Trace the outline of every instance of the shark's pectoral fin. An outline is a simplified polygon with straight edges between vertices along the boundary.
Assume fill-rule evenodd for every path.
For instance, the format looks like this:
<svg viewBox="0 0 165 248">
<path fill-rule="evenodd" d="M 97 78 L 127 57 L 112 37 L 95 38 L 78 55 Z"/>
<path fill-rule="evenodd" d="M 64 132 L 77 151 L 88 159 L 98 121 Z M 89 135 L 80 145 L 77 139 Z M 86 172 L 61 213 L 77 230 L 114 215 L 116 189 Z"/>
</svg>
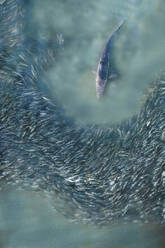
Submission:
<svg viewBox="0 0 165 248">
<path fill-rule="evenodd" d="M 109 75 L 108 79 L 116 79 L 118 76 L 118 74 L 114 74 L 116 73 Z"/>
</svg>

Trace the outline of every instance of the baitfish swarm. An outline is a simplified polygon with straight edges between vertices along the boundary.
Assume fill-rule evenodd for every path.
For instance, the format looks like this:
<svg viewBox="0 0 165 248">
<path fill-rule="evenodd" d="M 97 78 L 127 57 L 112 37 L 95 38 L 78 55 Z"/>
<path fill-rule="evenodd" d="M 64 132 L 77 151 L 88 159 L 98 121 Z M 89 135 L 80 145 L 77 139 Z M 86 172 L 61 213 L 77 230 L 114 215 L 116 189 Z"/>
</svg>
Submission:
<svg viewBox="0 0 165 248">
<path fill-rule="evenodd" d="M 39 42 L 37 50 L 34 41 L 28 37 L 26 30 L 27 21 L 26 14 L 27 3 L 14 0 L 7 0 L 1 5 L 0 26 L 0 153 L 0 187 L 2 188 L 6 185 L 12 185 L 36 191 L 43 191 L 46 195 L 50 195 L 54 202 L 54 206 L 67 214 L 74 219 L 80 219 L 86 222 L 93 222 L 99 224 L 126 222 L 145 222 L 165 223 L 165 217 L 165 97 L 165 75 L 162 75 L 150 92 L 146 101 L 139 114 L 115 127 L 95 126 L 95 125 L 83 127 L 77 125 L 73 119 L 68 119 L 59 102 L 47 98 L 46 92 L 38 87 L 38 83 L 44 81 L 43 71 L 49 67 L 54 58 L 53 47 L 46 43 L 43 47 Z"/>
</svg>

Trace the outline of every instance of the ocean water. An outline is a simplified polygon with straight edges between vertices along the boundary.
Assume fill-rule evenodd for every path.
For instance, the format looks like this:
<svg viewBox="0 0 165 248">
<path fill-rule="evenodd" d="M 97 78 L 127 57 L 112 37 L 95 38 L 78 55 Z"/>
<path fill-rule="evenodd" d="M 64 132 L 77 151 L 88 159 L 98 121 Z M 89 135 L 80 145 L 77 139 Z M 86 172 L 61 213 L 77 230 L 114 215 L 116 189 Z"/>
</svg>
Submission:
<svg viewBox="0 0 165 248">
<path fill-rule="evenodd" d="M 94 0 L 83 1 L 77 0 L 53 0 L 35 0 L 29 6 L 29 11 L 32 15 L 27 28 L 31 36 L 35 35 L 40 40 L 50 39 L 56 43 L 57 51 L 55 62 L 47 72 L 47 85 L 51 89 L 53 98 L 63 99 L 62 103 L 68 116 L 73 116 L 79 123 L 117 123 L 139 112 L 141 106 L 145 99 L 145 94 L 149 86 L 159 75 L 164 66 L 165 50 L 165 31 L 164 26 L 165 18 L 164 14 L 165 4 L 163 0 Z M 81 223 L 72 223 L 66 218 L 55 212 L 43 193 L 38 194 L 7 189 L 0 193 L 0 247 L 5 248 L 90 248 L 104 247 L 111 248 L 156 248 L 165 247 L 163 227 L 131 224 L 116 226 L 98 227 Z M 108 85 L 105 95 L 101 101 L 96 100 L 95 79 L 95 73 L 100 54 L 109 35 L 118 25 L 122 19 L 125 23 L 114 47 L 116 63 L 122 77 Z"/>
<path fill-rule="evenodd" d="M 56 213 L 48 201 L 44 197 L 42 194 L 17 191 L 4 191 L 0 196 L 0 247 L 5 248 L 84 248 L 98 248 L 102 247 L 109 248 L 139 248 L 137 247 L 146 248 L 163 248 L 165 244 L 164 237 L 164 228 L 160 226 L 146 224 L 146 225 L 141 226 L 137 224 L 118 225 L 114 226 L 110 225 L 103 228 L 92 225 L 87 225 L 80 223 L 72 223 L 66 218 Z"/>
<path fill-rule="evenodd" d="M 163 1 L 141 1 L 129 0 L 123 1 L 119 0 L 81 1 L 53 1 L 49 0 L 45 2 L 41 1 L 40 8 L 37 0 L 33 7 L 34 14 L 36 21 L 40 26 L 40 35 L 56 39 L 61 35 L 63 43 L 59 49 L 56 58 L 56 62 L 49 72 L 50 81 L 48 83 L 55 97 L 62 98 L 64 106 L 68 115 L 74 116 L 78 122 L 85 123 L 115 123 L 127 118 L 139 112 L 141 106 L 148 87 L 157 77 L 160 71 L 163 67 L 164 59 L 164 42 L 165 38 L 164 27 L 164 16 L 162 10 L 165 7 Z M 114 44 L 114 56 L 113 60 L 120 74 L 119 79 L 111 82 L 107 85 L 105 95 L 101 101 L 96 100 L 96 73 L 97 67 L 100 55 L 109 36 L 116 28 L 122 20 L 126 21 Z"/>
</svg>

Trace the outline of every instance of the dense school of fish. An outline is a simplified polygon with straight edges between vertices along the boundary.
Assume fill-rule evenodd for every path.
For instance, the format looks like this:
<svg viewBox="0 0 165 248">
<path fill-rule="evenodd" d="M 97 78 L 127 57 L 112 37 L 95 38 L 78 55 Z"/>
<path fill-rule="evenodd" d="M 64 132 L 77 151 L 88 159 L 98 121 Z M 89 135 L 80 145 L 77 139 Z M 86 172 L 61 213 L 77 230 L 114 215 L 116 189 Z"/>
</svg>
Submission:
<svg viewBox="0 0 165 248">
<path fill-rule="evenodd" d="M 50 195 L 56 207 L 74 219 L 80 219 L 86 222 L 101 224 L 124 222 L 153 222 L 161 224 L 165 222 L 165 76 L 163 72 L 158 81 L 153 85 L 139 114 L 120 124 L 112 127 L 98 126 L 94 125 L 82 127 L 77 125 L 73 119 L 68 119 L 62 109 L 61 104 L 55 100 L 50 99 L 46 93 L 38 87 L 38 81 L 41 85 L 43 81 L 43 70 L 49 66 L 53 58 L 52 47 L 38 45 L 40 50 L 35 50 L 35 42 L 29 39 L 26 33 L 26 4 L 22 0 L 23 6 L 16 0 L 6 0 L 0 7 L 1 12 L 0 19 L 0 125 L 0 187 L 2 188 L 8 185 L 12 185 L 32 190 L 45 192 L 46 195 Z"/>
</svg>

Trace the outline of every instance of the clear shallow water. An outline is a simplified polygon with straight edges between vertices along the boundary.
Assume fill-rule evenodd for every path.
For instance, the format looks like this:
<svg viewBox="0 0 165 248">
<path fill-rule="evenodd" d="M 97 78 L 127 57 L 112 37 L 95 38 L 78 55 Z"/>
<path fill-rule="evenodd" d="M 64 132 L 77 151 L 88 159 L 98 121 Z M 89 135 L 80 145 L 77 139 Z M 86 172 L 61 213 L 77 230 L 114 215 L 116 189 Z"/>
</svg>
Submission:
<svg viewBox="0 0 165 248">
<path fill-rule="evenodd" d="M 163 236 L 164 238 L 163 228 L 159 227 L 146 225 L 145 228 L 136 224 L 115 226 L 110 226 L 102 228 L 80 224 L 71 223 L 65 218 L 57 214 L 51 207 L 47 200 L 43 198 L 42 193 L 40 196 L 35 193 L 9 191 L 5 191 L 0 193 L 0 247 L 5 248 L 81 248 L 98 248 L 102 247 L 109 248 L 139 248 L 137 247 L 146 248 L 153 248 L 157 247 L 162 248 L 164 247 Z"/>
<path fill-rule="evenodd" d="M 58 34 L 63 34 L 64 40 L 64 49 L 59 49 L 59 53 L 57 57 L 57 63 L 51 70 L 49 76 L 51 80 L 50 86 L 54 89 L 54 95 L 63 99 L 63 103 L 69 115 L 73 115 L 81 122 L 109 122 L 117 121 L 135 113 L 138 109 L 140 105 L 142 93 L 161 68 L 164 58 L 164 19 L 163 2 L 159 0 L 156 4 L 152 1 L 148 1 L 141 7 L 134 6 L 133 2 L 113 1 L 99 2 L 95 1 L 80 3 L 75 6 L 75 1 L 65 2 L 60 2 L 54 1 L 54 9 L 50 1 L 40 1 L 41 5 L 35 5 L 34 11 L 37 11 L 41 27 L 41 36 L 54 34 L 55 40 Z M 160 240 L 162 234 L 156 226 L 152 231 L 148 227 L 142 228 L 138 226 L 110 227 L 105 228 L 101 231 L 95 227 L 88 227 L 85 225 L 77 225 L 69 223 L 65 218 L 55 214 L 47 201 L 31 193 L 3 192 L 0 198 L 0 230 L 1 242 L 0 246 L 9 248 L 20 247 L 114 247 L 146 247 L 164 247 Z M 123 78 L 112 88 L 108 89 L 105 99 L 100 103 L 96 102 L 95 91 L 95 78 L 91 71 L 96 68 L 100 52 L 109 34 L 123 17 L 129 18 L 116 46 L 116 55 L 119 67 L 122 72 Z"/>
<path fill-rule="evenodd" d="M 117 122 L 127 118 L 138 112 L 144 99 L 143 95 L 149 84 L 155 80 L 159 72 L 162 68 L 165 55 L 164 50 L 163 40 L 165 40 L 164 25 L 164 17 L 160 10 L 163 1 L 140 1 L 130 0 L 124 1 L 118 0 L 104 1 L 71 1 L 67 2 L 63 1 L 53 1 L 42 2 L 40 9 L 37 2 L 34 7 L 35 16 L 41 27 L 41 36 L 52 36 L 62 35 L 64 42 L 56 57 L 56 63 L 49 73 L 50 82 L 48 84 L 55 97 L 63 99 L 63 103 L 68 115 L 73 115 L 77 121 L 84 123 L 104 123 Z M 121 76 L 118 80 L 108 84 L 104 99 L 98 102 L 96 98 L 95 81 L 96 75 L 92 71 L 96 71 L 99 58 L 106 41 L 109 36 L 124 18 L 126 21 L 118 37 L 114 47 L 116 64 Z M 158 19 L 158 12 L 160 16 Z"/>
</svg>

